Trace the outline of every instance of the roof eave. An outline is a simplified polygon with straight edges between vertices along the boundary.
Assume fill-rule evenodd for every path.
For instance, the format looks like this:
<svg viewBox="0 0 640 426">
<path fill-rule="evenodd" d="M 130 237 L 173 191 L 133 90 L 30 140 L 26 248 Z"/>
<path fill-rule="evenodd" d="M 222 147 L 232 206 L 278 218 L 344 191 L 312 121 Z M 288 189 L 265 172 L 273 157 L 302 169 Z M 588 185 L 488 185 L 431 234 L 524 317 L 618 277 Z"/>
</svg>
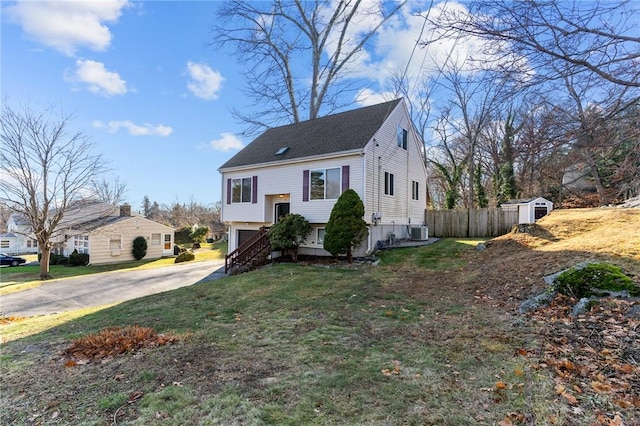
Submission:
<svg viewBox="0 0 640 426">
<path fill-rule="evenodd" d="M 270 167 L 276 167 L 284 165 L 296 164 L 327 159 L 340 158 L 357 155 L 364 155 L 365 147 L 357 149 L 326 154 L 289 159 L 259 163 L 250 164 L 230 167 L 222 167 L 217 170 L 221 173 L 240 171 L 250 169 Z"/>
</svg>

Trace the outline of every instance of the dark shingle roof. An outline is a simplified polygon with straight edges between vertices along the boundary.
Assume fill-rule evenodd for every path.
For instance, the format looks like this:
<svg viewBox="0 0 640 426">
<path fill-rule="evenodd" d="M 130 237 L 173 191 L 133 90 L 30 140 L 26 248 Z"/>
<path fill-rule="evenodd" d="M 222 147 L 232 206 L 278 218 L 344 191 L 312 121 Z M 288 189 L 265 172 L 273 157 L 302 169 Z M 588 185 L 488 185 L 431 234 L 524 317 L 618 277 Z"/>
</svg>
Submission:
<svg viewBox="0 0 640 426">
<path fill-rule="evenodd" d="M 371 139 L 379 129 L 385 120 L 402 99 L 397 99 L 389 102 L 357 109 L 302 122 L 269 129 L 244 148 L 220 167 L 221 169 L 317 156 L 363 148 Z M 278 151 L 285 147 L 289 147 L 282 154 L 276 155 Z"/>
<path fill-rule="evenodd" d="M 531 202 L 542 197 L 533 197 L 529 198 L 515 199 L 508 200 L 502 203 L 502 205 L 509 205 L 522 204 L 526 204 Z"/>
</svg>

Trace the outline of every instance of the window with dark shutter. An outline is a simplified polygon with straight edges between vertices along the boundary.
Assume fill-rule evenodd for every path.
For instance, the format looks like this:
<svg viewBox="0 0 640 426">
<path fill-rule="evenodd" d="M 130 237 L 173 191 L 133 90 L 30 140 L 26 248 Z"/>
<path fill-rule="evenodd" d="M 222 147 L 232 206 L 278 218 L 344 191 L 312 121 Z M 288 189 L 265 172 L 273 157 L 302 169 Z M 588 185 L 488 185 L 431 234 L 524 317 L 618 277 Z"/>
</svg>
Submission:
<svg viewBox="0 0 640 426">
<path fill-rule="evenodd" d="M 309 170 L 304 170 L 303 173 L 303 201 L 305 202 L 309 201 L 309 179 L 310 181 L 309 174 Z"/>
<path fill-rule="evenodd" d="M 350 181 L 349 183 L 350 175 L 349 177 L 350 171 L 350 166 L 342 166 L 342 192 L 347 191 L 345 190 L 349 189 Z"/>
<path fill-rule="evenodd" d="M 253 176 L 252 179 L 252 203 L 255 204 L 257 203 L 257 188 L 258 176 Z"/>
</svg>

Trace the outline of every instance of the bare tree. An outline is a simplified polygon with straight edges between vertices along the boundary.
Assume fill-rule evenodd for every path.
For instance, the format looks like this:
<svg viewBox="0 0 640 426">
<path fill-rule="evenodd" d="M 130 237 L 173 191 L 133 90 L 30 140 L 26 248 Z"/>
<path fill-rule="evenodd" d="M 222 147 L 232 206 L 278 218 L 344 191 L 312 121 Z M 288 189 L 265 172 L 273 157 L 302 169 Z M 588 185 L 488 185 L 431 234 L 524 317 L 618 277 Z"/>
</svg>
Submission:
<svg viewBox="0 0 640 426">
<path fill-rule="evenodd" d="M 125 182 L 121 182 L 118 176 L 113 176 L 109 178 L 103 177 L 100 179 L 92 179 L 90 185 L 91 190 L 93 194 L 92 197 L 95 201 L 116 205 L 122 204 L 125 200 L 124 196 L 127 191 L 127 185 Z"/>
<path fill-rule="evenodd" d="M 340 94 L 352 89 L 345 78 L 350 71 L 350 66 L 360 59 L 361 51 L 376 32 L 405 3 L 399 2 L 386 11 L 381 4 L 364 2 L 360 0 L 316 1 L 295 0 L 291 1 L 251 2 L 237 0 L 224 4 L 217 13 L 220 24 L 213 27 L 214 44 L 219 46 L 230 45 L 238 61 L 245 66 L 246 94 L 261 108 L 248 113 L 235 110 L 234 115 L 248 126 L 245 133 L 252 134 L 265 127 L 293 123 L 327 114 L 341 107 Z"/>
<path fill-rule="evenodd" d="M 460 32 L 492 41 L 483 45 L 489 56 L 499 61 L 514 52 L 527 58 L 528 65 L 536 71 L 528 76 L 540 80 L 560 78 L 554 71 L 555 64 L 569 65 L 575 74 L 593 74 L 606 81 L 628 87 L 640 87 L 640 39 L 637 28 L 640 11 L 636 0 L 616 1 L 590 1 L 524 0 L 520 1 L 498 0 L 480 0 L 472 3 L 470 12 L 453 10 L 443 15 L 437 24 L 448 32 Z"/>
<path fill-rule="evenodd" d="M 429 157 L 428 161 L 434 168 L 433 179 L 436 183 L 435 198 L 442 200 L 445 208 L 450 210 L 455 208 L 461 196 L 461 190 L 463 175 L 468 158 L 467 154 L 464 150 L 460 150 L 461 143 L 449 142 L 448 130 L 446 131 L 447 123 L 447 119 L 443 117 L 436 125 L 434 131 L 439 134 L 440 143 L 437 147 L 438 151 L 437 155 Z"/>
<path fill-rule="evenodd" d="M 1 134 L 0 149 L 0 167 L 2 175 L 0 182 L 0 202 L 6 203 L 12 211 L 22 215 L 28 220 L 41 250 L 40 279 L 50 278 L 49 267 L 49 257 L 52 246 L 52 239 L 66 212 L 79 206 L 88 199 L 90 182 L 105 170 L 105 163 L 100 155 L 93 153 L 93 146 L 85 135 L 70 129 L 72 117 L 67 115 L 56 116 L 51 108 L 39 113 L 27 106 L 18 111 L 5 104 L 0 115 Z"/>
</svg>

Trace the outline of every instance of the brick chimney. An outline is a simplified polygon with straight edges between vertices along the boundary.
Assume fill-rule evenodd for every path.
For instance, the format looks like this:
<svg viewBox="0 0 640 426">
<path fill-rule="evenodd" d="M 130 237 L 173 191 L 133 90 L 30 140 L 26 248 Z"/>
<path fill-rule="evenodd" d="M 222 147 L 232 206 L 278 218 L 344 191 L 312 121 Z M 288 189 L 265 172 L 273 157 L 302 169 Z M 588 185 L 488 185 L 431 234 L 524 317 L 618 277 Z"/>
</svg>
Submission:
<svg viewBox="0 0 640 426">
<path fill-rule="evenodd" d="M 124 217 L 131 216 L 131 206 L 128 204 L 124 204 L 120 206 L 120 217 Z"/>
</svg>

